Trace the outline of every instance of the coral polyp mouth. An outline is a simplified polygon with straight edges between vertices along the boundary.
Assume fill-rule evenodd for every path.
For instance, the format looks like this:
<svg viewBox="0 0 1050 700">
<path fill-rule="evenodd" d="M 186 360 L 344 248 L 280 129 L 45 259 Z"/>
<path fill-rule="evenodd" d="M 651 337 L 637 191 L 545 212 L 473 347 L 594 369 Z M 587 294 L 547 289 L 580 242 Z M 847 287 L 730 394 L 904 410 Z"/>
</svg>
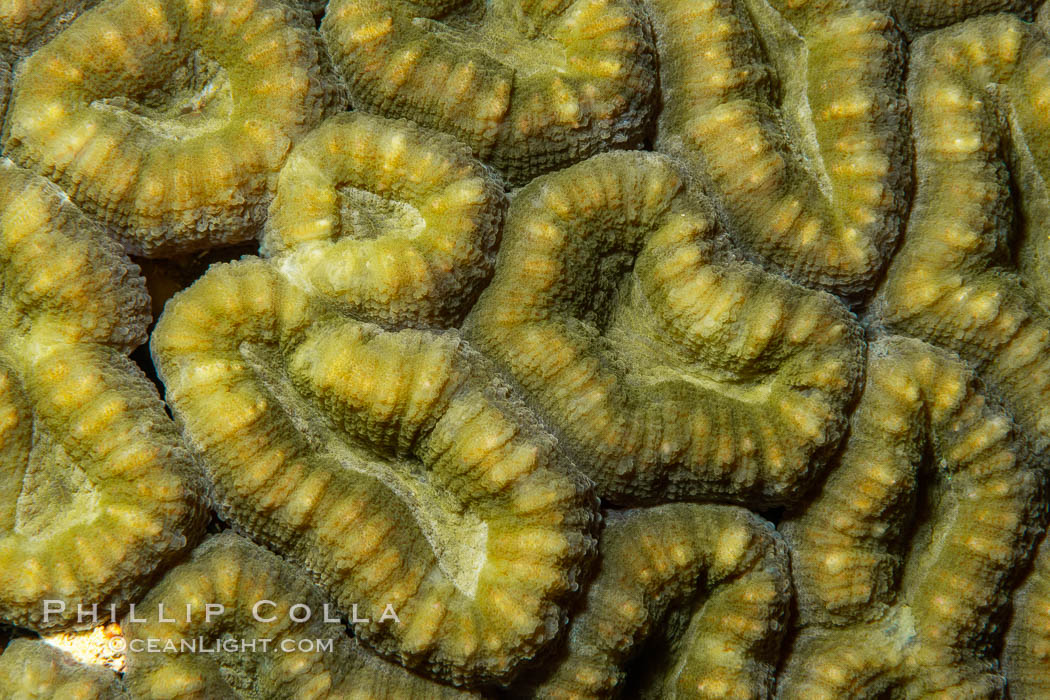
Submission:
<svg viewBox="0 0 1050 700">
<path fill-rule="evenodd" d="M 92 109 L 111 112 L 118 118 L 124 118 L 146 131 L 159 134 L 173 140 L 191 139 L 226 128 L 233 114 L 234 102 L 228 73 L 221 65 L 198 50 L 191 53 L 160 85 L 150 86 L 148 90 L 131 96 L 120 95 L 96 99 L 89 104 Z"/>
<path fill-rule="evenodd" d="M 300 11 L 272 0 L 243 0 L 233 5 L 218 1 L 205 7 L 188 0 L 109 1 L 77 18 L 68 30 L 27 59 L 14 85 L 4 132 L 5 151 L 20 163 L 43 173 L 65 187 L 80 206 L 114 230 L 130 252 L 149 257 L 160 257 L 244 241 L 257 234 L 272 194 L 272 181 L 294 142 L 341 103 L 341 92 L 321 62 L 322 51 L 309 19 Z"/>
<path fill-rule="evenodd" d="M 388 233 L 392 233 L 409 238 L 418 237 L 426 227 L 426 223 L 418 208 L 410 203 L 394 199 L 382 197 L 364 189 L 348 186 L 344 186 L 337 189 L 339 201 L 340 236 L 360 240 L 371 240 L 379 238 Z"/>
</svg>

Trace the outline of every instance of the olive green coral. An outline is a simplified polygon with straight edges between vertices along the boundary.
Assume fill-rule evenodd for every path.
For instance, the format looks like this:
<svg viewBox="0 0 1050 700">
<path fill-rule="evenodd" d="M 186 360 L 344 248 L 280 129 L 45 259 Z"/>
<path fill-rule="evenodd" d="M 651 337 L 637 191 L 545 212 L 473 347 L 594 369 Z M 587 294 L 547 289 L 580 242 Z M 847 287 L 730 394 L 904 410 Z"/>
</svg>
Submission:
<svg viewBox="0 0 1050 700">
<path fill-rule="evenodd" d="M 216 506 L 225 517 L 310 569 L 345 612 L 355 604 L 369 621 L 355 626 L 358 637 L 383 653 L 455 683 L 505 679 L 557 633 L 567 616 L 565 607 L 595 542 L 591 532 L 598 516 L 587 484 L 556 451 L 556 444 L 489 373 L 455 332 L 383 331 L 377 327 L 322 313 L 308 297 L 262 260 L 213 267 L 201 280 L 169 302 L 152 338 L 152 350 L 170 402 L 214 486 Z M 402 622 L 381 617 L 389 604 Z"/>
<path fill-rule="evenodd" d="M 480 159 L 491 163 L 513 182 L 522 184 L 535 175 L 565 166 L 608 148 L 641 143 L 653 107 L 656 84 L 656 56 L 646 21 L 630 1 L 622 0 L 559 0 L 552 2 L 498 0 L 488 3 L 459 0 L 416 2 L 404 0 L 331 0 L 321 27 L 334 61 L 346 78 L 354 106 L 394 117 L 406 117 L 432 128 L 448 131 L 468 144 Z"/>
<path fill-rule="evenodd" d="M 550 672 L 537 672 L 529 695 L 546 698 L 606 698 L 624 695 L 626 666 L 650 638 L 669 637 L 670 652 L 651 656 L 647 688 L 634 692 L 650 698 L 769 698 L 781 637 L 784 631 L 790 592 L 787 549 L 770 524 L 741 508 L 709 505 L 675 504 L 606 514 L 599 547 L 600 568 L 587 593 L 584 604 L 571 623 L 563 650 L 549 662 Z M 666 635 L 667 628 L 677 628 L 678 635 Z"/>
<path fill-rule="evenodd" d="M 133 640 L 333 638 L 332 653 L 252 654 L 132 653 L 133 695 L 316 697 L 471 695 L 547 697 L 1019 698 L 1050 693 L 1045 552 L 1008 606 L 1046 516 L 1045 464 L 1050 434 L 1050 10 L 1036 0 L 378 0 L 311 0 L 102 0 L 0 0 L 0 104 L 8 65 L 16 84 L 0 137 L 9 155 L 54 181 L 133 252 L 181 260 L 153 262 L 155 303 L 197 280 L 169 303 L 153 337 L 154 362 L 222 526 L 251 535 L 276 555 L 227 532 L 168 569 L 201 524 L 191 463 L 152 391 L 126 356 L 143 340 L 148 316 L 140 272 L 56 189 L 8 165 L 0 167 L 0 466 L 0 579 L 0 618 L 39 629 L 45 598 L 67 604 L 49 623 L 74 625 L 77 605 L 136 603 L 149 622 L 126 621 Z M 357 628 L 287 621 L 293 602 L 321 608 L 330 599 Z M 155 602 L 175 607 L 211 598 L 226 605 L 225 617 L 161 620 Z M 779 533 L 741 507 L 787 507 Z M 276 621 L 251 618 L 258 597 L 275 600 Z M 54 240 L 24 235 L 57 211 Z M 259 251 L 263 255 L 202 273 L 206 262 Z M 363 111 L 331 117 L 346 94 Z M 146 578 L 166 580 L 142 600 Z"/>
<path fill-rule="evenodd" d="M 121 0 L 107 2 L 80 16 L 65 32 L 28 58 L 15 80 L 4 133 L 4 149 L 11 158 L 53 179 L 90 214 L 111 228 L 133 254 L 157 256 L 250 239 L 262 224 L 277 173 L 293 143 L 339 103 L 339 90 L 322 65 L 323 49 L 306 13 L 274 0 Z"/>
<path fill-rule="evenodd" d="M 925 29 L 942 27 L 968 19 L 981 14 L 1000 12 L 1016 12 L 1024 15 L 1030 13 L 1033 8 L 1041 4 L 1044 0 L 879 0 L 880 4 L 892 9 L 897 17 L 909 27 L 917 29 Z"/>
<path fill-rule="evenodd" d="M 505 202 L 501 181 L 471 156 L 468 149 L 444 134 L 423 129 L 408 122 L 355 113 L 333 117 L 304 138 L 291 154 L 281 172 L 261 246 L 289 278 L 309 291 L 331 298 L 354 315 L 396 325 L 450 325 L 462 319 L 491 273 Z"/>
<path fill-rule="evenodd" d="M 212 700 L 219 698 L 252 698 L 341 699 L 396 698 L 400 700 L 465 699 L 475 696 L 424 679 L 362 650 L 348 635 L 333 606 L 294 566 L 230 531 L 211 538 L 198 547 L 188 561 L 172 569 L 141 603 L 141 618 L 124 624 L 129 648 L 126 682 L 135 699 Z"/>
<path fill-rule="evenodd" d="M 42 641 L 22 638 L 12 641 L 0 656 L 0 695 L 7 700 L 126 700 L 128 697 L 117 675 L 105 667 L 81 664 L 66 654 Z"/>
<path fill-rule="evenodd" d="M 1013 698 L 1036 698 L 1050 696 L 1050 547 L 1044 539 L 1036 553 L 1034 567 L 1014 595 L 1012 617 L 1006 635 L 1003 657 L 1003 669 Z"/>
<path fill-rule="evenodd" d="M 2 128 L 5 119 L 7 107 L 10 95 L 11 70 L 7 61 L 0 57 L 0 128 Z"/>
<path fill-rule="evenodd" d="M 1008 414 L 982 397 L 971 371 L 954 355 L 913 339 L 890 337 L 877 340 L 870 349 L 866 387 L 852 421 L 850 437 L 839 462 L 812 502 L 788 517 L 781 528 L 791 548 L 801 630 L 791 649 L 779 686 L 779 697 L 812 700 L 852 696 L 1000 698 L 1004 683 L 986 649 L 1016 567 L 1024 562 L 1039 521 L 1040 483 L 1032 461 Z"/>
<path fill-rule="evenodd" d="M 0 162 L 0 452 L 3 464 L 0 484 L 0 619 L 36 629 L 77 624 L 78 607 L 120 605 L 141 591 L 147 577 L 168 564 L 193 538 L 203 515 L 186 452 L 151 383 L 126 355 L 145 338 L 149 301 L 136 267 L 50 183 L 5 161 Z"/>
<path fill-rule="evenodd" d="M 977 365 L 1040 450 L 1050 446 L 1050 281 L 1050 242 L 1047 237 L 1050 206 L 1047 183 L 1050 153 L 1050 42 L 1040 30 L 1007 14 L 975 19 L 922 37 L 914 45 L 908 93 L 913 107 L 917 147 L 918 190 L 906 237 L 881 288 L 877 311 L 893 330 L 914 335 L 956 351 Z"/>
<path fill-rule="evenodd" d="M 760 257 L 803 283 L 850 295 L 871 289 L 884 266 L 902 225 L 910 179 L 906 108 L 903 96 L 904 42 L 891 17 L 864 2 L 814 3 L 780 0 L 772 3 L 781 14 L 763 2 L 649 0 L 659 38 L 665 106 L 660 117 L 657 147 L 684 157 L 698 177 L 708 181 L 734 224 L 731 233 Z"/>
<path fill-rule="evenodd" d="M 60 31 L 78 15 L 96 4 L 99 0 L 5 0 L 0 6 L 0 57 L 14 59 L 28 55 Z"/>
<path fill-rule="evenodd" d="M 471 338 L 521 387 L 535 407 L 563 437 L 578 463 L 598 484 L 600 496 L 614 502 L 660 502 L 670 500 L 716 498 L 755 505 L 789 501 L 806 486 L 823 454 L 836 445 L 861 370 L 863 346 L 857 325 L 843 305 L 829 295 L 804 289 L 733 257 L 718 234 L 714 215 L 687 192 L 686 181 L 669 159 L 652 153 L 607 153 L 535 181 L 517 193 L 511 205 L 494 276 L 468 321 Z"/>
</svg>

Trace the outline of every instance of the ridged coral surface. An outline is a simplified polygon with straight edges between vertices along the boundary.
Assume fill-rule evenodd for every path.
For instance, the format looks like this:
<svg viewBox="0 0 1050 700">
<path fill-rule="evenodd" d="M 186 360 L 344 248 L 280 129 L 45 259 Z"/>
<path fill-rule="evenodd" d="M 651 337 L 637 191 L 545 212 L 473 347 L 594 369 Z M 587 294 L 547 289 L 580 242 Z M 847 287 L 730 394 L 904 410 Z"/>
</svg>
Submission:
<svg viewBox="0 0 1050 700">
<path fill-rule="evenodd" d="M 107 669 L 78 663 L 71 657 L 41 641 L 24 639 L 12 641 L 0 658 L 0 693 L 9 700 L 128 700 L 117 674 Z"/>
<path fill-rule="evenodd" d="M 549 674 L 537 673 L 536 685 L 528 690 L 547 698 L 599 698 L 622 694 L 626 664 L 654 637 L 668 646 L 651 651 L 643 659 L 656 668 L 647 670 L 641 694 L 654 698 L 761 698 L 770 692 L 789 594 L 787 550 L 769 523 L 741 508 L 691 504 L 672 504 L 607 514 L 601 542 L 601 562 L 582 609 L 569 627 L 563 649 L 554 657 Z"/>
<path fill-rule="evenodd" d="M 599 495 L 618 503 L 713 497 L 759 504 L 780 503 L 795 497 L 814 467 L 815 458 L 838 439 L 859 375 L 861 333 L 843 305 L 829 295 L 798 287 L 732 255 L 721 240 L 713 212 L 686 189 L 686 178 L 669 158 L 643 153 L 612 153 L 538 179 L 518 192 L 510 210 L 494 278 L 468 321 L 471 337 L 504 368 L 565 440 L 581 468 L 598 483 Z"/>
<path fill-rule="evenodd" d="M 374 321 L 411 326 L 448 325 L 460 320 L 490 276 L 506 201 L 500 180 L 455 140 L 407 122 L 354 113 L 331 118 L 302 141 L 282 169 L 261 244 L 281 269 L 301 287 L 328 298 L 346 310 Z"/>
<path fill-rule="evenodd" d="M 7 621 L 37 629 L 77 623 L 77 606 L 121 604 L 140 594 L 149 577 L 191 543 L 201 522 L 200 492 L 190 468 L 190 460 L 153 387 L 126 354 L 144 339 L 147 320 L 145 284 L 134 265 L 49 182 L 0 160 L 0 453 L 3 463 L 0 509 L 0 615 Z M 45 617 L 45 601 L 51 600 L 54 613 Z"/>
<path fill-rule="evenodd" d="M 453 681 L 502 679 L 556 634 L 564 620 L 566 596 L 578 587 L 583 563 L 595 544 L 591 531 L 596 518 L 588 485 L 558 453 L 555 442 L 485 368 L 455 332 L 395 331 L 338 317 L 325 317 L 302 292 L 262 261 L 247 261 L 213 268 L 189 290 L 170 301 L 151 344 L 168 397 L 191 445 L 201 454 L 220 512 L 245 530 L 279 548 L 316 573 L 322 585 L 347 612 L 355 602 L 372 613 L 372 622 L 356 626 L 356 633 L 380 650 Z M 404 623 L 378 620 L 386 603 L 395 606 Z"/>
<path fill-rule="evenodd" d="M 0 698 L 440 698 L 910 700 L 1023 700 L 1050 697 L 1050 483 L 1050 7 L 1039 0 L 0 0 L 0 633 L 16 638 L 0 658 Z M 121 674 L 73 661 L 34 636 L 93 628 L 92 608 L 106 625 L 85 636 L 128 646 Z"/>
<path fill-rule="evenodd" d="M 321 28 L 334 61 L 346 79 L 354 107 L 394 117 L 404 117 L 457 136 L 517 184 L 615 145 L 642 142 L 657 82 L 655 52 L 643 12 L 629 0 L 556 0 L 544 2 L 508 0 L 417 3 L 409 0 L 335 0 L 329 3 Z"/>
<path fill-rule="evenodd" d="M 781 524 L 792 551 L 801 632 L 793 645 L 778 695 L 785 698 L 838 698 L 854 693 L 871 696 L 890 691 L 905 697 L 929 697 L 943 692 L 955 697 L 998 698 L 1004 683 L 982 645 L 1006 599 L 1011 573 L 1027 551 L 1038 520 L 1039 481 L 1024 442 L 1018 438 L 1009 416 L 979 393 L 971 373 L 958 358 L 913 339 L 889 337 L 870 345 L 866 388 L 858 406 L 841 460 L 811 503 Z"/>
<path fill-rule="evenodd" d="M 190 700 L 237 696 L 253 698 L 394 697 L 409 700 L 466 700 L 472 695 L 430 682 L 362 650 L 357 642 L 348 636 L 337 616 L 326 611 L 326 599 L 295 566 L 230 531 L 208 539 L 197 548 L 190 559 L 171 570 L 143 601 L 146 617 L 125 627 L 128 640 L 156 640 L 159 646 L 191 639 L 205 639 L 214 644 L 232 637 L 256 643 L 257 657 L 247 669 L 234 652 L 206 655 L 172 651 L 160 653 L 131 652 L 125 681 L 133 697 Z M 306 650 L 300 643 L 327 638 L 336 642 L 330 651 Z M 210 616 L 202 601 L 229 609 L 229 615 Z M 177 624 L 168 623 L 165 611 L 179 614 Z M 302 606 L 311 612 L 307 620 L 298 621 L 304 614 Z M 267 601 L 266 607 L 256 608 L 257 601 Z"/>
<path fill-rule="evenodd" d="M 15 82 L 4 131 L 4 150 L 11 158 L 55 180 L 87 211 L 113 229 L 132 253 L 160 256 L 249 239 L 257 232 L 271 195 L 272 181 L 293 143 L 339 103 L 340 94 L 333 77 L 318 64 L 323 53 L 304 13 L 275 0 L 200 3 L 189 0 L 129 0 L 104 3 L 79 17 L 62 34 L 26 60 Z"/>
</svg>

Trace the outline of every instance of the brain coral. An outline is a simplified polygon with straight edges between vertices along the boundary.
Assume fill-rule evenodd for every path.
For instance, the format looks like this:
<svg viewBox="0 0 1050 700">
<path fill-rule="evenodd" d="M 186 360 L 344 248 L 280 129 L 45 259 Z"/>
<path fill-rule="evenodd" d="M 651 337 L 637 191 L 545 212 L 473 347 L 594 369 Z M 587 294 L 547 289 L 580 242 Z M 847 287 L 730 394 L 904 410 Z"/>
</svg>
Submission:
<svg viewBox="0 0 1050 700">
<path fill-rule="evenodd" d="M 132 640 L 333 639 L 333 651 L 284 654 L 133 653 L 124 691 L 133 697 L 406 698 L 452 697 L 1022 699 L 1050 694 L 1049 555 L 1033 547 L 1047 521 L 1050 388 L 1050 9 L 1032 0 L 0 0 L 0 143 L 14 162 L 0 165 L 0 610 L 4 623 L 41 629 L 43 598 L 68 604 L 48 625 L 75 625 L 75 603 L 140 603 L 148 621 L 123 620 Z M 22 641 L 0 658 L 0 677 L 46 697 L 73 667 L 48 659 L 30 663 Z M 174 422 L 128 356 L 175 287 L 152 336 L 152 355 Z M 227 606 L 227 616 L 162 622 L 155 603 L 176 608 L 210 598 Z M 330 604 L 353 624 L 288 620 L 293 604 Z M 214 529 L 232 529 L 187 552 L 200 533 L 205 489 Z M 277 620 L 252 619 L 253 598 L 272 599 Z M 150 292 L 121 248 L 149 259 Z M 258 256 L 203 268 L 244 252 Z"/>
<path fill-rule="evenodd" d="M 653 104 L 657 57 L 642 12 L 628 0 L 561 0 L 553 2 L 498 0 L 488 3 L 461 1 L 412 2 L 404 0 L 331 0 L 321 27 L 334 60 L 346 79 L 354 106 L 394 117 L 405 117 L 456 136 L 517 184 L 541 173 L 571 164 L 603 149 L 641 143 Z"/>
<path fill-rule="evenodd" d="M 0 693 L 7 700 L 125 700 L 127 696 L 116 674 L 106 668 L 81 664 L 63 652 L 39 640 L 18 639 L 11 642 L 0 657 Z"/>
<path fill-rule="evenodd" d="M 769 695 L 790 594 L 786 547 L 769 524 L 743 509 L 725 506 L 672 504 L 662 506 L 607 513 L 600 541 L 600 569 L 589 587 L 584 606 L 571 623 L 563 652 L 556 656 L 546 677 L 528 693 L 547 698 L 605 698 L 624 694 L 625 666 L 650 637 L 661 637 L 671 628 L 670 648 L 650 651 L 651 667 L 644 675 L 651 680 L 645 690 L 632 691 L 650 698 L 761 698 Z"/>
<path fill-rule="evenodd" d="M 374 320 L 399 325 L 447 325 L 461 319 L 490 275 L 504 208 L 503 184 L 452 138 L 407 123 L 356 113 L 334 117 L 302 139 L 282 169 L 261 245 L 285 274 L 306 290 L 334 299 L 349 312 Z"/>
<path fill-rule="evenodd" d="M 79 14 L 96 4 L 99 0 L 5 0 L 0 6 L 0 56 L 11 58 L 21 57 L 29 54 L 52 37 Z"/>
<path fill-rule="evenodd" d="M 1009 11 L 1025 14 L 1030 13 L 1032 9 L 1040 4 L 1043 0 L 879 0 L 879 4 L 891 8 L 897 17 L 908 26 L 920 29 L 942 27 L 980 14 Z"/>
<path fill-rule="evenodd" d="M 755 505 L 782 502 L 798 494 L 820 458 L 839 438 L 862 364 L 861 333 L 845 307 L 829 295 L 804 289 L 733 257 L 718 234 L 715 216 L 687 191 L 686 181 L 669 159 L 654 154 L 608 153 L 536 180 L 517 193 L 509 211 L 494 278 L 468 321 L 473 340 L 505 369 L 569 445 L 579 465 L 598 483 L 600 495 L 617 503 L 716 497 Z"/>
<path fill-rule="evenodd" d="M 1016 593 L 1013 600 L 1014 612 L 1006 638 L 1003 659 L 1004 672 L 1013 696 L 1017 698 L 1036 698 L 1050 696 L 1050 547 L 1044 539 L 1035 558 L 1034 567 Z"/>
<path fill-rule="evenodd" d="M 1040 30 L 1006 14 L 975 19 L 922 37 L 914 45 L 909 87 L 916 132 L 918 180 L 916 200 L 902 249 L 895 258 L 880 292 L 878 313 L 890 327 L 950 348 L 976 364 L 1041 450 L 1050 445 L 1050 259 L 1047 226 L 1050 202 L 1046 183 L 1050 158 L 1050 42 Z"/>
<path fill-rule="evenodd" d="M 935 697 L 1000 698 L 1004 682 L 984 649 L 1006 597 L 1011 576 L 1039 525 L 1040 481 L 1009 416 L 978 393 L 971 371 L 956 357 L 913 339 L 890 337 L 877 340 L 870 349 L 866 387 L 852 421 L 850 437 L 839 462 L 812 502 L 787 518 L 781 528 L 790 546 L 801 628 L 780 680 L 778 697 L 810 700 L 850 697 Z"/>
<path fill-rule="evenodd" d="M 339 698 L 343 699 L 396 698 L 404 700 L 461 699 L 476 697 L 424 679 L 362 650 L 347 632 L 323 596 L 294 566 L 229 531 L 203 542 L 188 561 L 171 570 L 143 601 L 144 621 L 124 624 L 129 643 L 127 683 L 135 698 L 175 700 L 214 700 L 218 698 Z M 185 641 L 221 650 L 214 653 L 184 652 L 179 649 Z M 246 641 L 255 645 L 248 664 L 239 648 Z M 149 652 L 145 642 L 151 640 L 161 650 L 170 645 L 170 651 Z M 236 640 L 238 651 L 230 651 L 221 645 L 229 639 Z M 320 649 L 318 641 L 332 641 L 331 649 Z M 205 602 L 223 609 L 204 607 Z M 138 648 L 132 640 L 144 642 Z"/>
<path fill-rule="evenodd" d="M 0 56 L 0 126 L 2 126 L 6 112 L 7 104 L 9 99 L 10 93 L 11 69 L 7 62 Z"/>
<path fill-rule="evenodd" d="M 202 517 L 196 485 L 189 475 L 189 458 L 151 383 L 126 355 L 143 340 L 149 316 L 144 282 L 131 262 L 52 185 L 4 160 L 0 164 L 0 453 L 4 469 L 0 475 L 0 619 L 36 629 L 76 623 L 77 604 L 120 604 L 140 593 L 148 575 L 166 566 L 192 539 Z M 61 601 L 66 610 L 45 620 L 43 600 Z"/>
<path fill-rule="evenodd" d="M 357 636 L 376 649 L 453 682 L 505 679 L 558 631 L 566 616 L 565 601 L 577 587 L 582 564 L 593 548 L 594 502 L 585 481 L 567 467 L 553 442 L 454 332 L 388 331 L 339 316 L 327 315 L 264 261 L 251 260 L 217 267 L 167 305 L 151 341 L 157 366 L 167 388 L 167 397 L 214 485 L 216 506 L 230 520 L 310 569 L 345 612 L 357 604 L 369 622 L 356 625 Z M 390 603 L 404 624 L 380 616 Z"/>
<path fill-rule="evenodd" d="M 61 185 L 78 204 L 113 230 L 131 252 L 151 257 L 252 238 L 262 223 L 277 172 L 295 140 L 339 104 L 339 92 L 320 64 L 323 51 L 308 15 L 275 0 L 209 0 L 124 0 L 107 2 L 79 17 L 67 30 L 28 59 L 15 80 L 4 135 L 4 151 L 15 160 L 42 173 Z"/>
<path fill-rule="evenodd" d="M 678 0 L 649 0 L 660 38 L 661 82 L 668 99 L 659 122 L 658 148 L 680 154 L 720 197 L 731 220 L 736 237 L 750 249 L 799 281 L 847 294 L 871 288 L 900 230 L 910 177 L 903 84 L 904 42 L 891 17 L 862 3 L 820 3 L 779 0 L 773 3 L 783 14 L 764 4 L 730 0 L 695 3 Z"/>
</svg>

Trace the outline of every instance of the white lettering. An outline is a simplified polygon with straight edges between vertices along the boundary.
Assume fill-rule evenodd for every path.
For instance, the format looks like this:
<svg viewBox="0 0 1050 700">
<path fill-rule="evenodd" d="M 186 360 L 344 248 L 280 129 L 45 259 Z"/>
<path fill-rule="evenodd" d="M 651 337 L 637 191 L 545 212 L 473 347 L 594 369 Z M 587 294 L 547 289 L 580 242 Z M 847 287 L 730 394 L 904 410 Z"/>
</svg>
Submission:
<svg viewBox="0 0 1050 700">
<path fill-rule="evenodd" d="M 51 614 L 62 614 L 66 608 L 65 602 L 60 600 L 44 600 L 44 615 L 43 619 L 44 623 L 49 623 Z"/>
</svg>

